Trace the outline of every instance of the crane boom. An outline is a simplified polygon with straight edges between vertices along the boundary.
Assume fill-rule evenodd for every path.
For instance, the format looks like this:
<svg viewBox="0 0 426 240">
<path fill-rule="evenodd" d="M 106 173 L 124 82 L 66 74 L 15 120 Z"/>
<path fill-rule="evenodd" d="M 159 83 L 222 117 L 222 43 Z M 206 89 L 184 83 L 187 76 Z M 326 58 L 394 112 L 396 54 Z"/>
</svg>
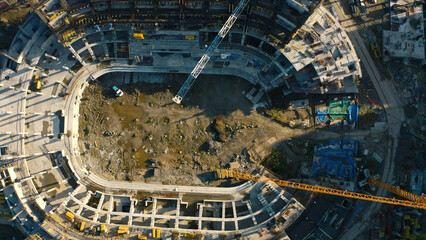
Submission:
<svg viewBox="0 0 426 240">
<path fill-rule="evenodd" d="M 180 104 L 182 100 L 190 89 L 199 75 L 202 71 L 214 53 L 218 48 L 220 44 L 225 37 L 228 33 L 233 25 L 236 21 L 241 13 L 244 9 L 246 5 L 250 0 L 241 0 L 220 30 L 206 51 L 192 71 L 189 75 L 185 82 L 178 92 L 173 98 L 173 101 Z"/>
<path fill-rule="evenodd" d="M 370 183 L 378 187 L 380 187 L 388 191 L 405 198 L 410 200 L 414 202 L 419 202 L 425 204 L 426 204 L 426 198 L 423 198 L 423 197 L 401 189 L 389 184 L 383 182 L 375 178 L 371 177 L 369 179 L 369 183 Z"/>
<path fill-rule="evenodd" d="M 321 186 L 317 186 L 301 183 L 293 182 L 271 178 L 269 178 L 262 176 L 257 176 L 240 172 L 235 171 L 223 170 L 217 170 L 217 176 L 220 178 L 234 178 L 254 181 L 257 182 L 266 182 L 271 181 L 275 183 L 280 186 L 303 190 L 327 194 L 364 200 L 384 203 L 396 205 L 412 207 L 417 208 L 426 209 L 426 204 L 424 201 L 416 202 L 410 201 L 377 196 L 365 194 L 342 190 L 325 187 Z"/>
</svg>

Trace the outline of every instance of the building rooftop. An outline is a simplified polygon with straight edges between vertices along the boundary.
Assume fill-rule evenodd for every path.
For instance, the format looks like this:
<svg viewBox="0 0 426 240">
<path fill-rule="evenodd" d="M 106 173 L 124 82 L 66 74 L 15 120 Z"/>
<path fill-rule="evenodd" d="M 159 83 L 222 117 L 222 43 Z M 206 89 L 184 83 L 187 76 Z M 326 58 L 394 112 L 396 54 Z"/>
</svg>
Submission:
<svg viewBox="0 0 426 240">
<path fill-rule="evenodd" d="M 337 85 L 336 91 L 354 92 L 357 90 L 356 85 L 343 80 L 348 77 L 362 76 L 359 60 L 353 47 L 346 33 L 333 15 L 321 6 L 310 16 L 303 26 L 299 29 L 285 49 L 282 50 L 283 53 L 293 65 L 296 71 L 300 71 L 311 65 L 315 71 L 315 76 L 307 77 L 310 79 L 304 79 L 297 76 L 302 89 L 316 85 L 326 86 Z M 328 90 L 325 86 L 320 92 L 334 91 L 333 87 Z"/>
<path fill-rule="evenodd" d="M 291 239 L 335 239 L 341 231 L 340 230 L 343 226 L 344 219 L 348 216 L 349 210 L 352 204 L 340 197 L 333 197 L 325 196 L 327 197 L 315 198 L 298 220 L 286 231 Z"/>
<path fill-rule="evenodd" d="M 383 43 L 384 61 L 389 60 L 390 57 L 416 59 L 421 60 L 425 59 L 424 30 L 423 3 L 418 1 L 410 0 L 401 0 L 397 1 L 390 1 L 390 18 L 391 30 L 383 30 Z"/>
</svg>

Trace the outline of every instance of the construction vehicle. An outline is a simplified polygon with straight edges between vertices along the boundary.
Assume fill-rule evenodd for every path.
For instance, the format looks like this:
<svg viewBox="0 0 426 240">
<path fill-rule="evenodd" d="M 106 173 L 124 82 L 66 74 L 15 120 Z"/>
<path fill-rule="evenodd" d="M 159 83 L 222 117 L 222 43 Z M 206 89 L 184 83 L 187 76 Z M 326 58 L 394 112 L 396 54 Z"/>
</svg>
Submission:
<svg viewBox="0 0 426 240">
<path fill-rule="evenodd" d="M 403 190 L 381 182 L 377 180 L 372 182 L 372 184 L 377 184 L 378 187 L 382 187 L 387 190 L 390 189 L 394 193 L 410 200 L 403 200 L 392 198 L 383 197 L 359 193 L 315 185 L 293 182 L 260 176 L 257 176 L 240 172 L 220 169 L 216 170 L 217 178 L 232 178 L 248 180 L 258 182 L 273 182 L 280 186 L 309 191 L 314 192 L 327 194 L 364 200 L 384 203 L 396 205 L 405 206 L 416 208 L 426 209 L 426 198 L 407 192 Z"/>
<path fill-rule="evenodd" d="M 40 77 L 37 73 L 35 76 L 34 74 L 33 85 L 32 90 L 40 91 L 41 89 L 41 82 Z"/>
<path fill-rule="evenodd" d="M 185 239 L 195 239 L 195 234 L 191 233 L 185 233 L 184 235 Z"/>
<path fill-rule="evenodd" d="M 374 54 L 376 58 L 379 58 L 381 55 L 380 49 L 378 47 L 376 43 L 377 42 L 371 42 L 370 45 L 371 49 L 372 49 Z"/>
<path fill-rule="evenodd" d="M 137 239 L 143 240 L 147 240 L 147 236 L 140 234 L 138 234 L 138 238 Z"/>
<path fill-rule="evenodd" d="M 68 211 L 67 211 L 65 215 L 65 216 L 70 222 L 74 222 L 75 216 L 74 214 Z"/>
<path fill-rule="evenodd" d="M 115 235 L 118 235 L 129 234 L 129 227 L 127 226 L 118 226 L 120 227 L 116 230 Z"/>
<path fill-rule="evenodd" d="M 116 86 L 115 85 L 112 87 L 116 95 L 116 97 L 120 97 L 123 96 L 123 91 Z"/>
<path fill-rule="evenodd" d="M 161 230 L 159 229 L 153 228 L 152 230 L 152 234 L 153 238 L 161 238 Z"/>
<path fill-rule="evenodd" d="M 85 220 L 84 222 L 83 220 L 80 224 L 79 230 L 82 231 L 84 231 L 86 224 Z"/>
<path fill-rule="evenodd" d="M 228 33 L 244 9 L 249 0 L 241 0 L 220 30 L 206 51 L 192 71 L 189 75 L 185 82 L 178 92 L 173 98 L 173 101 L 180 105 L 182 100 L 188 92 L 194 83 L 197 78 L 209 61 L 210 59 L 217 50 L 219 45 Z"/>
<path fill-rule="evenodd" d="M 144 36 L 144 34 L 142 33 L 133 33 L 133 37 L 136 39 L 141 39 L 141 40 L 145 39 Z"/>
<path fill-rule="evenodd" d="M 99 232 L 102 233 L 108 233 L 108 229 L 107 229 L 105 224 L 102 224 L 100 227 Z"/>
</svg>

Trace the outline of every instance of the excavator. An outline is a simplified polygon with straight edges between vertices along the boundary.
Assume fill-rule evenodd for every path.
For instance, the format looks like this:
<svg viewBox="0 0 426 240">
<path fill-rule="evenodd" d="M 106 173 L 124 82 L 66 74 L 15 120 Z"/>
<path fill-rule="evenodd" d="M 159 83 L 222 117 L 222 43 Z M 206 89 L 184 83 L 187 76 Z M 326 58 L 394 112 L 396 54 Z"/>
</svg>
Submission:
<svg viewBox="0 0 426 240">
<path fill-rule="evenodd" d="M 308 191 L 338 196 L 370 201 L 383 203 L 416 208 L 422 209 L 426 209 L 426 199 L 423 194 L 419 196 L 396 187 L 386 183 L 382 182 L 376 178 L 370 177 L 369 179 L 369 183 L 407 199 L 405 200 L 398 199 L 353 192 L 349 191 L 320 186 L 288 181 L 256 175 L 239 172 L 235 170 L 216 169 L 216 177 L 220 179 L 229 178 L 242 179 L 257 182 L 273 182 L 279 186 Z"/>
</svg>

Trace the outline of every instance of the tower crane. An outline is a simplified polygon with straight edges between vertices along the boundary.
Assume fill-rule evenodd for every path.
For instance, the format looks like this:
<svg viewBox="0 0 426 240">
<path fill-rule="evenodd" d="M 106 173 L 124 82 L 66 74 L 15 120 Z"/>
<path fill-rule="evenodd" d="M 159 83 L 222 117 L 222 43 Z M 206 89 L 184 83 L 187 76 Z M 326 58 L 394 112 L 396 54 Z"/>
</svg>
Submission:
<svg viewBox="0 0 426 240">
<path fill-rule="evenodd" d="M 244 9 L 246 5 L 250 0 L 241 0 L 220 30 L 206 51 L 192 71 L 178 92 L 173 98 L 173 101 L 180 104 L 182 100 L 190 89 L 214 53 L 218 48 L 220 44 L 225 37 Z"/>
<path fill-rule="evenodd" d="M 391 198 L 383 197 L 337 189 L 315 185 L 294 182 L 260 176 L 253 175 L 240 172 L 218 169 L 216 172 L 218 178 L 233 178 L 240 179 L 249 180 L 257 182 L 267 182 L 271 181 L 275 183 L 280 186 L 309 191 L 327 194 L 364 200 L 384 203 L 396 205 L 412 207 L 417 208 L 426 209 L 426 198 L 405 191 L 401 189 L 397 190 L 397 188 L 388 184 L 382 182 L 376 179 L 374 180 L 370 180 L 370 183 L 383 188 L 401 196 L 411 200 L 403 200 Z"/>
</svg>

